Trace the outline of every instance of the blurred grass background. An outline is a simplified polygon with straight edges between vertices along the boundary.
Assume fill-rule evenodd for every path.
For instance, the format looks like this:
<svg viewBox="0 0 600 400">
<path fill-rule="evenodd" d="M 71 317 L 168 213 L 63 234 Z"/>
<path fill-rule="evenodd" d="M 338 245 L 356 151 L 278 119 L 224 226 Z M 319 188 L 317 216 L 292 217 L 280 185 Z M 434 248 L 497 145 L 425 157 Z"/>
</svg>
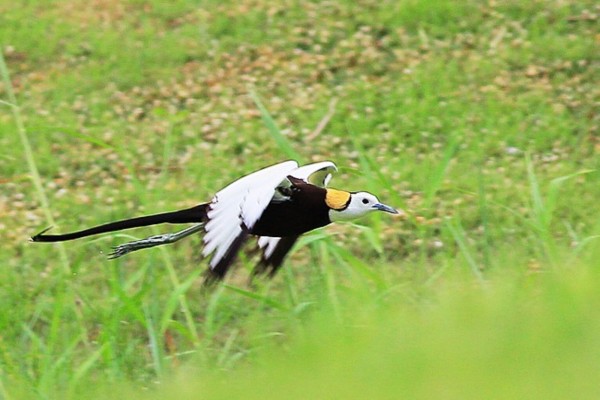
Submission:
<svg viewBox="0 0 600 400">
<path fill-rule="evenodd" d="M 599 76 L 600 8 L 592 1 L 335 1 L 323 2 L 97 0 L 85 1 L 0 3 L 0 41 L 3 58 L 0 111 L 0 397 L 7 398 L 240 398 L 469 398 L 597 398 L 600 352 L 599 272 L 600 198 Z M 254 259 L 242 255 L 235 275 L 212 293 L 201 289 L 200 237 L 107 262 L 109 246 L 165 230 L 144 229 L 59 245 L 32 245 L 26 238 L 51 224 L 56 232 L 73 230 L 115 219 L 191 206 L 209 199 L 217 190 L 243 174 L 287 158 L 292 151 L 304 162 L 332 159 L 341 168 L 331 186 L 351 190 L 370 190 L 385 202 L 406 210 L 404 220 L 375 215 L 352 225 L 340 224 L 305 235 L 276 279 L 249 287 L 246 280 Z"/>
</svg>

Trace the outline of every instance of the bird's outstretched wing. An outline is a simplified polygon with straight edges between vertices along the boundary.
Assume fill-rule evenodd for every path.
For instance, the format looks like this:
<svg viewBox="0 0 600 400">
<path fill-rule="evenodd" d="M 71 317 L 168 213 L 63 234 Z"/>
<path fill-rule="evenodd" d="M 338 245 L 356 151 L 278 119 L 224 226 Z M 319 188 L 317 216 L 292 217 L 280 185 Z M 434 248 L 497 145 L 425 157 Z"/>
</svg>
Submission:
<svg viewBox="0 0 600 400">
<path fill-rule="evenodd" d="M 223 277 L 234 259 L 237 252 L 246 239 L 249 231 L 260 217 L 273 196 L 276 187 L 291 173 L 299 166 L 295 161 L 286 161 L 254 172 L 237 180 L 218 192 L 211 201 L 207 215 L 208 220 L 205 226 L 204 247 L 202 255 L 206 257 L 213 254 L 209 263 L 212 274 L 219 278 Z"/>
<path fill-rule="evenodd" d="M 289 174 L 296 178 L 301 179 L 308 183 L 322 187 L 326 187 L 330 181 L 333 173 L 337 171 L 336 165 L 330 161 L 325 161 L 306 165 L 297 168 Z"/>
<path fill-rule="evenodd" d="M 283 263 L 286 256 L 297 240 L 299 236 L 279 237 L 267 237 L 263 236 L 258 239 L 258 246 L 262 253 L 260 260 L 253 270 L 253 275 L 258 275 L 268 273 L 271 277 L 276 273 Z M 289 174 L 293 177 L 304 180 L 306 182 L 322 187 L 327 186 L 333 174 L 337 169 L 334 163 L 329 161 L 325 161 L 307 165 L 297 168 Z M 287 178 L 283 180 L 279 186 L 290 186 L 291 183 Z"/>
</svg>

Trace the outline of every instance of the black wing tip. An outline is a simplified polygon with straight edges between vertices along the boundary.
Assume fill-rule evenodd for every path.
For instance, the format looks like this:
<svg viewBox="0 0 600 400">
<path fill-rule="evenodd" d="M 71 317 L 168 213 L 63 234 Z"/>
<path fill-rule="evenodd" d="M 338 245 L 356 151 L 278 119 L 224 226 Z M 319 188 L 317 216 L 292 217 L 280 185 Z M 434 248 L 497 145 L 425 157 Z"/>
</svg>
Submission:
<svg viewBox="0 0 600 400">
<path fill-rule="evenodd" d="M 271 279 L 275 276 L 283 264 L 288 254 L 291 250 L 296 242 L 299 236 L 289 236 L 287 237 L 282 237 L 276 246 L 274 251 L 267 257 L 263 249 L 257 246 L 259 251 L 262 250 L 263 252 L 258 263 L 255 266 L 252 271 L 251 279 L 258 276 L 265 276 Z"/>
<path fill-rule="evenodd" d="M 236 258 L 237 254 L 241 247 L 247 239 L 249 234 L 243 229 L 242 232 L 237 236 L 219 261 L 213 266 L 209 267 L 205 274 L 205 285 L 209 286 L 216 282 L 222 281 L 230 268 L 233 264 Z"/>
<path fill-rule="evenodd" d="M 45 233 L 51 229 L 52 229 L 52 226 L 51 226 L 47 228 L 38 233 L 30 238 L 30 241 L 33 242 L 45 242 L 50 241 L 46 239 L 48 239 L 49 235 L 44 235 L 44 233 Z"/>
<path fill-rule="evenodd" d="M 261 276 L 270 278 L 274 277 L 277 271 L 277 266 L 273 263 L 271 259 L 267 259 L 263 253 L 258 263 L 254 267 L 251 272 L 251 281 L 256 277 L 261 277 Z"/>
<path fill-rule="evenodd" d="M 216 286 L 216 285 L 224 280 L 225 275 L 224 273 L 220 273 L 214 270 L 209 268 L 203 275 L 204 276 L 203 287 L 207 287 L 210 288 Z"/>
</svg>

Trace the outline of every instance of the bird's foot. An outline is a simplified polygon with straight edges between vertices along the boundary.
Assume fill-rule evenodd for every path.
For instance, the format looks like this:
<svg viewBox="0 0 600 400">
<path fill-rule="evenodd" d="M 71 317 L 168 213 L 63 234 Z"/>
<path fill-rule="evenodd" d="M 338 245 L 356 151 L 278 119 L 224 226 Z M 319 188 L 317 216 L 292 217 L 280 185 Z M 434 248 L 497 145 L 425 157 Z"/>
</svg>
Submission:
<svg viewBox="0 0 600 400">
<path fill-rule="evenodd" d="M 153 236 L 143 239 L 125 243 L 114 247 L 112 252 L 108 256 L 109 259 L 114 259 L 125 255 L 131 252 L 164 244 L 171 243 L 172 234 L 162 234 Z"/>
</svg>

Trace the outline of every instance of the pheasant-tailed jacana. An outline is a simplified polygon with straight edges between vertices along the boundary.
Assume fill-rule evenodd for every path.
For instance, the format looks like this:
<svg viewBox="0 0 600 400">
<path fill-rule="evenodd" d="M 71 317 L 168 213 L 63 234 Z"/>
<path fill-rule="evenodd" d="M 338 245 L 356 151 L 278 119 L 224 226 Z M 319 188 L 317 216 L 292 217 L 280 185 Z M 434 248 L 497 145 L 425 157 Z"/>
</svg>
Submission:
<svg viewBox="0 0 600 400">
<path fill-rule="evenodd" d="M 47 235 L 44 230 L 30 239 L 35 242 L 59 242 L 107 232 L 164 223 L 180 224 L 197 223 L 179 232 L 153 236 L 116 246 L 109 257 L 116 258 L 136 250 L 174 242 L 199 231 L 204 231 L 202 256 L 213 255 L 210 261 L 209 278 L 222 280 L 235 258 L 236 254 L 249 235 L 258 236 L 258 245 L 262 252 L 261 259 L 253 273 L 267 273 L 272 277 L 282 264 L 285 257 L 301 234 L 334 222 L 356 219 L 372 211 L 382 211 L 394 214 L 398 213 L 395 209 L 380 202 L 377 197 L 367 192 L 351 192 L 327 188 L 333 172 L 337 170 L 334 163 L 327 161 L 315 163 L 299 167 L 296 161 L 286 161 L 249 174 L 233 182 L 217 193 L 210 202 L 182 210 L 117 221 L 76 232 L 58 235 Z"/>
</svg>

